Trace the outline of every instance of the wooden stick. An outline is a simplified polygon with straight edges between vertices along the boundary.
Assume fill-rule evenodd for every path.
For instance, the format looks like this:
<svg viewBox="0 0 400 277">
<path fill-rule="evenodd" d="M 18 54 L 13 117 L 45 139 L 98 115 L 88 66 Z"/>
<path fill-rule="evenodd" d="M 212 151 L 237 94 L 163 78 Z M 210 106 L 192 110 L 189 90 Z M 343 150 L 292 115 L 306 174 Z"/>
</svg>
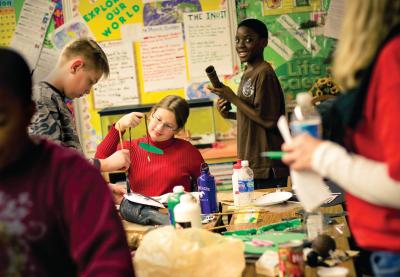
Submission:
<svg viewBox="0 0 400 277">
<path fill-rule="evenodd" d="M 121 132 L 120 125 L 118 122 L 118 129 L 119 137 L 122 151 L 124 149 L 123 144 L 123 142 Z"/>
<path fill-rule="evenodd" d="M 147 144 L 150 145 L 149 140 L 149 135 L 147 121 L 147 116 L 148 115 L 144 114 L 145 120 L 145 124 L 147 139 Z M 150 163 L 150 158 L 149 151 L 147 151 L 147 158 Z"/>
<path fill-rule="evenodd" d="M 232 225 L 222 225 L 224 226 L 219 226 L 207 228 L 205 229 L 209 231 L 214 230 L 225 228 L 230 226 L 234 226 Z"/>
<path fill-rule="evenodd" d="M 247 211 L 239 211 L 225 212 L 210 214 L 211 215 L 217 216 L 224 215 L 228 215 L 241 214 L 258 213 L 267 213 L 271 211 L 267 210 L 249 210 Z"/>
</svg>

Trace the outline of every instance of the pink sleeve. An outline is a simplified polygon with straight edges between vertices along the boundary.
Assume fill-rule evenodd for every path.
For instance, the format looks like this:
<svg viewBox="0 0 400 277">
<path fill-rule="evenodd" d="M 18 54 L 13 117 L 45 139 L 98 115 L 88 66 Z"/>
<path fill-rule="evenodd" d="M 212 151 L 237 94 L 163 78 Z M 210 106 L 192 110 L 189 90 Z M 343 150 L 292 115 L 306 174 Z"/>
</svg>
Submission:
<svg viewBox="0 0 400 277">
<path fill-rule="evenodd" d="M 134 276 L 132 262 L 121 221 L 115 208 L 109 188 L 97 170 L 80 159 L 76 159 L 70 163 L 70 171 L 62 173 L 64 180 L 62 187 L 62 202 L 61 207 L 68 237 L 67 243 L 69 246 L 71 256 L 77 266 L 77 276 Z M 69 174 L 73 172 L 76 174 Z"/>
<path fill-rule="evenodd" d="M 389 174 L 393 179 L 400 181 L 400 153 L 399 149 L 400 137 L 400 36 L 390 42 L 384 49 L 379 58 L 375 72 L 378 78 L 377 95 L 377 106 L 376 113 L 377 127 L 376 132 L 384 153 L 384 157 L 385 161 L 388 166 Z"/>
</svg>

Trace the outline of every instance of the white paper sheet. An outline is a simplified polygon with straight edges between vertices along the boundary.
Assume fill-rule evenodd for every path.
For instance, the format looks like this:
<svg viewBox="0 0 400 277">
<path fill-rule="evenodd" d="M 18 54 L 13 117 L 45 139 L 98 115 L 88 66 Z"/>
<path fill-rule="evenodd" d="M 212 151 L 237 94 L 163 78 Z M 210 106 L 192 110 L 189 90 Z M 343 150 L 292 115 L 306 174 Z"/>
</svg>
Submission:
<svg viewBox="0 0 400 277">
<path fill-rule="evenodd" d="M 204 71 L 207 66 L 212 65 L 216 68 L 216 72 L 220 75 L 231 75 L 233 69 L 232 46 L 231 48 L 232 41 L 230 37 L 228 12 L 225 10 L 218 10 L 216 11 L 212 11 L 188 13 L 184 14 L 185 37 L 187 44 L 188 65 L 191 79 L 196 79 L 197 77 L 206 75 Z"/>
<path fill-rule="evenodd" d="M 60 52 L 59 50 L 55 48 L 51 48 L 43 47 L 41 52 L 40 53 L 40 57 L 37 63 L 33 76 L 34 83 L 37 83 L 44 80 L 44 79 L 54 68 L 57 63 Z"/>
<path fill-rule="evenodd" d="M 327 20 L 324 31 L 324 35 L 328 37 L 336 38 L 337 39 L 339 38 L 342 22 L 344 16 L 345 8 L 345 1 L 343 0 L 336 0 L 330 2 L 330 6 L 328 10 L 327 19 Z"/>
<path fill-rule="evenodd" d="M 10 46 L 20 52 L 24 57 L 29 65 L 31 70 L 35 68 L 39 58 L 40 53 L 48 26 L 55 8 L 55 3 L 44 0 L 25 0 L 24 4 L 22 8 L 16 29 L 12 40 Z"/>
<path fill-rule="evenodd" d="M 120 106 L 136 104 L 139 102 L 138 93 L 136 74 L 136 69 L 134 60 L 133 47 L 132 43 L 121 41 L 109 41 L 105 42 L 99 42 L 108 59 L 110 67 L 110 74 L 107 78 L 103 78 L 93 87 L 94 95 L 95 108 L 100 109 L 108 107 Z"/>
<path fill-rule="evenodd" d="M 323 204 L 330 197 L 331 193 L 330 189 L 323 181 L 322 177 L 317 174 L 313 172 L 307 171 L 297 171 L 291 170 L 290 173 L 292 182 L 292 186 L 295 192 L 298 199 L 306 212 L 310 212 L 316 209 Z M 278 121 L 278 127 L 280 131 L 285 142 L 290 142 L 292 138 L 291 137 L 288 124 L 285 116 L 281 116 Z"/>
<path fill-rule="evenodd" d="M 144 87 L 144 92 L 153 92 L 166 90 L 183 88 L 186 83 L 186 70 L 184 49 L 183 38 L 182 25 L 179 23 L 173 24 L 154 26 L 148 26 L 143 28 L 142 33 L 143 37 L 141 41 L 140 51 L 142 64 Z"/>
</svg>

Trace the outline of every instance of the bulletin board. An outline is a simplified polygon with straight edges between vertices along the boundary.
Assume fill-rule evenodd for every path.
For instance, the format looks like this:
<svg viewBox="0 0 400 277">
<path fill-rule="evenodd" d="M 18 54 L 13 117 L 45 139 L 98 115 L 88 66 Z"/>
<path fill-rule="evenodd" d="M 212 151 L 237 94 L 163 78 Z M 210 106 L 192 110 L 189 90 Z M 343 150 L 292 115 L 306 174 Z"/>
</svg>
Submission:
<svg viewBox="0 0 400 277">
<path fill-rule="evenodd" d="M 109 57 L 119 51 L 112 50 L 108 52 L 107 45 L 122 43 L 125 49 L 132 45 L 134 69 L 126 70 L 120 68 L 114 71 L 119 71 L 120 75 L 114 84 L 119 85 L 121 79 L 134 79 L 137 85 L 137 92 L 132 89 L 126 90 L 136 94 L 136 102 L 128 101 L 117 105 L 116 99 L 121 99 L 121 95 L 117 95 L 112 99 L 113 95 L 116 90 L 110 82 L 106 87 L 100 80 L 99 85 L 94 87 L 94 93 L 80 102 L 80 112 L 83 116 L 81 132 L 84 139 L 86 152 L 92 152 L 98 142 L 102 139 L 100 121 L 97 111 L 105 107 L 155 103 L 167 95 L 174 94 L 189 99 L 206 97 L 215 98 L 215 96 L 205 91 L 204 87 L 208 81 L 204 70 L 208 65 L 213 64 L 220 75 L 229 76 L 233 74 L 235 66 L 232 39 L 231 25 L 226 1 L 192 0 L 118 0 L 80 0 L 77 9 L 80 17 L 89 28 L 94 38 L 99 42 Z M 99 102 L 99 86 L 103 87 L 103 102 Z M 222 126 L 229 129 L 231 124 L 221 121 Z M 119 60 L 126 60 L 131 58 L 126 55 Z M 134 71 L 135 76 L 125 76 Z M 217 117 L 217 122 L 222 120 Z"/>
<path fill-rule="evenodd" d="M 267 25 L 269 32 L 269 40 L 268 47 L 265 49 L 264 56 L 272 64 L 279 79 L 289 105 L 294 101 L 296 93 L 308 91 L 312 86 L 316 80 L 329 74 L 329 58 L 333 50 L 336 43 L 335 39 L 325 35 L 326 31 L 327 13 L 329 9 L 330 0 L 273 0 L 237 0 L 238 22 L 245 18 L 256 18 L 261 20 Z M 338 25 L 334 27 L 338 30 Z"/>
<path fill-rule="evenodd" d="M 81 140 L 85 153 L 91 156 L 102 139 L 100 119 L 97 110 L 110 106 L 121 106 L 136 103 L 154 103 L 169 94 L 175 94 L 187 98 L 203 97 L 204 89 L 206 78 L 204 68 L 210 64 L 215 64 L 219 74 L 232 74 L 234 65 L 230 33 L 225 31 L 231 27 L 226 9 L 226 1 L 190 0 L 35 0 L 5 0 L 0 3 L 6 5 L 0 7 L 0 23 L 11 24 L 10 33 L 20 25 L 18 21 L 21 10 L 26 13 L 26 6 L 32 5 L 32 10 L 52 2 L 55 7 L 50 21 L 46 26 L 46 37 L 41 41 L 40 50 L 32 63 L 33 81 L 40 81 L 49 73 L 56 63 L 62 47 L 73 39 L 85 36 L 92 37 L 101 44 L 109 59 L 112 73 L 108 80 L 101 80 L 90 95 L 68 104 L 75 113 Z M 10 35 L 4 37 L 4 45 L 9 44 Z M 101 97 L 107 100 L 102 102 L 96 101 Z M 33 33 L 24 29 L 25 34 Z M 23 41 L 19 41 L 22 50 Z M 34 56 L 31 52 L 25 56 Z M 166 45 L 167 49 L 160 49 Z M 191 23 L 185 26 L 185 22 Z M 217 37 L 222 35 L 227 37 Z"/>
</svg>

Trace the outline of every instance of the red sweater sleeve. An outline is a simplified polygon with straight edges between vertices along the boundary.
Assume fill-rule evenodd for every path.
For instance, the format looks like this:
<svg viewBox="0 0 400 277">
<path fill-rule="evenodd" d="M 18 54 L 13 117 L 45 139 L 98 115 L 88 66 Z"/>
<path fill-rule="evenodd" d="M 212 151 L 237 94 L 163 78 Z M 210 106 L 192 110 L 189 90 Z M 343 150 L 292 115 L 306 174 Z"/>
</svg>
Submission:
<svg viewBox="0 0 400 277">
<path fill-rule="evenodd" d="M 400 126 L 399 122 L 400 112 L 399 108 L 400 104 L 400 37 L 392 40 L 384 49 L 380 55 L 377 68 L 375 68 L 377 79 L 374 87 L 377 92 L 377 97 L 375 101 L 377 101 L 376 116 L 376 131 L 378 140 L 384 155 L 384 159 L 388 166 L 389 174 L 392 178 L 399 181 L 400 179 L 400 154 L 398 149 L 400 138 Z"/>
<path fill-rule="evenodd" d="M 85 162 L 77 158 L 70 162 L 69 170 L 61 174 L 64 179 L 59 200 L 62 204 L 62 211 L 69 247 L 72 258 L 77 266 L 77 272 L 79 276 L 134 276 L 133 269 L 130 255 L 121 221 L 115 209 L 109 188 L 97 170 Z"/>
<path fill-rule="evenodd" d="M 104 139 L 97 147 L 95 155 L 95 158 L 101 159 L 105 159 L 111 155 L 121 147 L 119 144 L 119 135 L 118 131 L 113 124 L 113 125 Z M 122 142 L 124 143 L 124 147 L 128 147 L 127 146 L 126 142 Z M 123 134 L 125 132 L 122 132 L 122 136 Z"/>
<path fill-rule="evenodd" d="M 197 179 L 200 175 L 200 167 L 202 163 L 206 163 L 205 162 L 201 154 L 198 149 L 191 145 L 190 144 L 191 148 L 190 155 L 192 163 L 191 162 L 189 170 L 191 177 L 194 179 L 195 183 Z"/>
</svg>

